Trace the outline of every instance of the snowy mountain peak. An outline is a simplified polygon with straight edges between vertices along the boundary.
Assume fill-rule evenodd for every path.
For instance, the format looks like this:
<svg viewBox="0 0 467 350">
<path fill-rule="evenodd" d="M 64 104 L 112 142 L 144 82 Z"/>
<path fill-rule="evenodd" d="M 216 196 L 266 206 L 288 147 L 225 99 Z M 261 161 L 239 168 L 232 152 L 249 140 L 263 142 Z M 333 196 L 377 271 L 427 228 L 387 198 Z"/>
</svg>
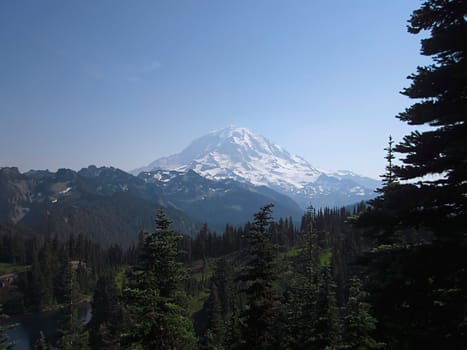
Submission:
<svg viewBox="0 0 467 350">
<path fill-rule="evenodd" d="M 281 147 L 271 142 L 264 137 L 256 134 L 245 128 L 229 127 L 224 129 L 213 131 L 206 135 L 195 140 L 179 154 L 159 159 L 138 171 L 149 171 L 155 169 L 166 169 L 182 171 L 192 169 L 198 173 L 210 179 L 220 179 L 233 178 L 237 180 L 250 182 L 256 185 L 264 185 L 270 187 L 302 188 L 304 183 L 315 181 L 322 174 L 317 170 L 312 168 L 308 162 L 298 156 L 292 155 Z"/>
<path fill-rule="evenodd" d="M 304 207 L 309 206 L 311 196 L 327 194 L 335 190 L 337 184 L 348 183 L 349 191 L 353 195 L 357 194 L 363 198 L 367 193 L 371 193 L 367 186 L 357 189 L 359 176 L 352 173 L 343 171 L 336 173 L 316 169 L 301 157 L 291 154 L 281 147 L 273 143 L 264 137 L 256 134 L 247 128 L 230 126 L 223 129 L 213 131 L 195 140 L 180 153 L 167 157 L 161 158 L 140 169 L 136 169 L 133 173 L 158 169 L 182 171 L 192 170 L 209 179 L 218 180 L 230 178 L 260 186 L 266 186 L 283 193 L 290 195 Z M 330 190 L 328 184 L 332 184 Z"/>
<path fill-rule="evenodd" d="M 253 157 L 265 154 L 269 154 L 281 157 L 290 157 L 290 155 L 279 146 L 272 143 L 262 136 L 256 134 L 246 128 L 242 128 L 230 126 L 224 129 L 216 130 L 192 142 L 182 153 L 195 153 L 199 156 L 211 153 L 225 153 L 235 158 L 247 157 L 249 156 Z"/>
</svg>

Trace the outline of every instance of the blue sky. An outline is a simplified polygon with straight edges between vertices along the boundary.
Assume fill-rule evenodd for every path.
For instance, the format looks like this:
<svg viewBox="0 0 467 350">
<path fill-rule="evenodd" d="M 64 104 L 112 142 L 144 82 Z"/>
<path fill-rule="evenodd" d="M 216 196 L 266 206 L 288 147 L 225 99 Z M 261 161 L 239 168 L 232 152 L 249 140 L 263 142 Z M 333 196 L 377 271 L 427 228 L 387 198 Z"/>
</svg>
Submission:
<svg viewBox="0 0 467 350">
<path fill-rule="evenodd" d="M 257 0 L 125 1 L 121 0 L 39 1 L 19 1 L 7 0 L 0 3 L 0 166 L 18 166 L 20 170 L 68 167 L 76 169 L 89 165 L 110 165 L 128 170 L 144 165 L 159 157 L 179 152 L 192 140 L 212 130 L 232 125 L 249 128 L 308 160 L 312 165 L 333 170 L 344 169 L 375 177 L 384 171 L 384 149 L 389 133 L 399 142 L 410 129 L 394 117 L 412 102 L 398 93 L 410 82 L 405 78 L 428 60 L 419 55 L 419 37 L 406 33 L 406 25 L 412 11 L 420 6 L 420 1 L 333 0 Z"/>
</svg>

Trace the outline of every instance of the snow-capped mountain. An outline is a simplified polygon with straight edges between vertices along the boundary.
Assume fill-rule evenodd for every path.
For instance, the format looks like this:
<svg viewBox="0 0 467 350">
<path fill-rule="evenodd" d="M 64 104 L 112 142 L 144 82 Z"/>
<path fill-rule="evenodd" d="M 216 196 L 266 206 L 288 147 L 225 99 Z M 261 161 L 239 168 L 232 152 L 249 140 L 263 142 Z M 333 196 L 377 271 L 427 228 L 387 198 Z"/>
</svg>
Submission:
<svg viewBox="0 0 467 350">
<path fill-rule="evenodd" d="M 145 167 L 134 170 L 133 174 L 158 169 L 184 171 L 193 170 L 204 177 L 214 180 L 234 179 L 238 181 L 247 182 L 257 186 L 266 186 L 291 197 L 303 208 L 312 205 L 316 207 L 325 206 L 337 206 L 350 204 L 373 197 L 374 190 L 380 183 L 376 180 L 360 176 L 349 171 L 330 172 L 312 167 L 307 161 L 300 157 L 289 153 L 282 147 L 277 145 L 245 128 L 229 127 L 225 129 L 214 131 L 194 141 L 180 153 L 171 156 L 158 159 Z"/>
</svg>

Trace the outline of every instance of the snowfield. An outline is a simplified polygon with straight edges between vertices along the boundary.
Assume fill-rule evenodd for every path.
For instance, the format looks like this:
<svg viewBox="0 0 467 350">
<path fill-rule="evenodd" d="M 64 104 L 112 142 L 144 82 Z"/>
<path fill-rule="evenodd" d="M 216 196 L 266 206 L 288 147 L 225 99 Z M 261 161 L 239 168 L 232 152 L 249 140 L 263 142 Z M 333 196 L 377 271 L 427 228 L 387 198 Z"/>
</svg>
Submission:
<svg viewBox="0 0 467 350">
<path fill-rule="evenodd" d="M 256 134 L 245 128 L 230 127 L 214 131 L 194 141 L 180 153 L 159 159 L 142 168 L 136 169 L 133 174 L 160 169 L 185 172 L 191 169 L 204 177 L 213 180 L 233 179 L 238 181 L 247 182 L 257 186 L 266 186 L 289 196 L 295 200 L 304 208 L 311 204 L 315 206 L 330 205 L 330 206 L 351 204 L 374 196 L 374 189 L 379 185 L 379 181 L 361 176 L 346 170 L 340 170 L 336 172 L 315 168 L 304 159 L 296 155 L 292 155 L 279 145 L 275 145 L 264 137 Z M 160 181 L 168 181 L 170 174 L 159 173 Z"/>
</svg>

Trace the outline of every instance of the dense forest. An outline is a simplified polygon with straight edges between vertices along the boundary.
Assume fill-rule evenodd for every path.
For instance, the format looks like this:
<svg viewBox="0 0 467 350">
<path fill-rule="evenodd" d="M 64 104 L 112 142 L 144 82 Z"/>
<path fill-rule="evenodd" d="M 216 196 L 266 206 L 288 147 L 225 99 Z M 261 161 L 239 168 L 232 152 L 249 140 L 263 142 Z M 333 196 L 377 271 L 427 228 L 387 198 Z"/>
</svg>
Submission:
<svg viewBox="0 0 467 350">
<path fill-rule="evenodd" d="M 401 93 L 415 100 L 414 104 L 398 115 L 400 121 L 423 128 L 408 135 L 397 145 L 389 138 L 386 157 L 387 165 L 377 198 L 348 208 L 309 209 L 298 224 L 290 218 L 274 219 L 274 207 L 268 203 L 253 214 L 252 221 L 240 227 L 226 226 L 222 233 L 212 232 L 206 223 L 194 238 L 175 231 L 167 214 L 161 210 L 157 212 L 154 232 L 140 232 L 138 241 L 128 248 L 116 244 L 104 248 L 83 234 L 67 238 L 39 236 L 12 225 L 0 227 L 0 262 L 18 267 L 12 282 L 2 281 L 3 312 L 16 313 L 62 308 L 63 316 L 57 345 L 42 335 L 35 345 L 36 349 L 253 349 L 395 349 L 465 349 L 467 342 L 467 175 L 467 132 L 465 122 L 467 110 L 467 66 L 466 62 L 467 4 L 464 0 L 429 0 L 413 13 L 408 26 L 409 33 L 430 32 L 422 41 L 421 54 L 434 58 L 431 65 L 419 68 L 409 78 L 412 84 Z M 92 306 L 92 319 L 84 325 L 77 318 L 77 306 L 86 299 Z M 5 334 L 8 322 L 0 330 L 0 348 L 8 348 L 11 341 Z"/>
</svg>

